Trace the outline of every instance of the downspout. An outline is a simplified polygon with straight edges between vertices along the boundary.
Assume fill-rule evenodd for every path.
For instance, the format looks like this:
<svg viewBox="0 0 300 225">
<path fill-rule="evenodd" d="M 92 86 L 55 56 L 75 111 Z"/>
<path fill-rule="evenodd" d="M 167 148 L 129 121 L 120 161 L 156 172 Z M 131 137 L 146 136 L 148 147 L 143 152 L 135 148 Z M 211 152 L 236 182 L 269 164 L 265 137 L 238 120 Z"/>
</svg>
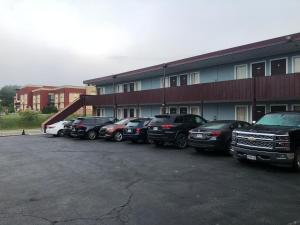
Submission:
<svg viewBox="0 0 300 225">
<path fill-rule="evenodd" d="M 113 98 L 114 112 L 114 117 L 116 120 L 117 116 L 117 109 L 116 94 L 115 81 L 117 77 L 115 74 L 112 78 L 113 78 Z"/>
<path fill-rule="evenodd" d="M 252 80 L 252 122 L 255 121 L 256 121 L 256 77 L 253 77 Z"/>
<path fill-rule="evenodd" d="M 166 64 L 164 64 L 163 67 L 163 102 L 162 107 L 163 105 L 162 110 L 163 114 L 166 114 L 166 82 L 165 84 L 166 78 L 166 69 L 168 65 Z"/>
</svg>

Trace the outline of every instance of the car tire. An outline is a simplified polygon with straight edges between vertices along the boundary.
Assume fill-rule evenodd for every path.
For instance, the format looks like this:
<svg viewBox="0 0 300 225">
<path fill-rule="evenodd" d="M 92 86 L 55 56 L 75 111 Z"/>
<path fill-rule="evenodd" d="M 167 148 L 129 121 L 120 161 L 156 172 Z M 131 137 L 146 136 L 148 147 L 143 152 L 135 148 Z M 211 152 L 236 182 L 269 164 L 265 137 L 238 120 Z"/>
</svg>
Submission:
<svg viewBox="0 0 300 225">
<path fill-rule="evenodd" d="M 153 141 L 153 143 L 154 143 L 156 147 L 160 147 L 164 146 L 164 142 L 162 141 Z"/>
<path fill-rule="evenodd" d="M 63 130 L 59 130 L 57 134 L 58 137 L 63 137 L 64 135 L 64 131 Z"/>
<path fill-rule="evenodd" d="M 183 134 L 178 134 L 175 141 L 175 146 L 179 149 L 183 149 L 187 147 L 187 135 Z"/>
<path fill-rule="evenodd" d="M 123 136 L 122 132 L 118 131 L 114 134 L 113 139 L 115 140 L 113 141 L 121 142 L 123 140 Z"/>
<path fill-rule="evenodd" d="M 87 135 L 88 139 L 91 140 L 95 140 L 97 137 L 97 133 L 96 132 L 92 130 L 93 131 L 89 131 Z"/>
<path fill-rule="evenodd" d="M 296 149 L 294 159 L 293 166 L 293 170 L 297 172 L 300 172 L 300 148 L 297 148 L 297 151 Z"/>
</svg>

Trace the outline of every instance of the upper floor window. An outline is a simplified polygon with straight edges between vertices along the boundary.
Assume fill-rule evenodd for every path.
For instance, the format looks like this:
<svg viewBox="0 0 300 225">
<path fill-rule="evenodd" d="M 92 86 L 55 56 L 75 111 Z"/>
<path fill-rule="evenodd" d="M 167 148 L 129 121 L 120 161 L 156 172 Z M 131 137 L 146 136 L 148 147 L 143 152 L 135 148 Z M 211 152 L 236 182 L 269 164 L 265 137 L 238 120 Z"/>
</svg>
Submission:
<svg viewBox="0 0 300 225">
<path fill-rule="evenodd" d="M 180 80 L 179 78 L 180 84 L 180 86 L 188 85 L 187 84 L 188 75 L 187 74 L 183 74 L 181 75 L 180 76 Z"/>
<path fill-rule="evenodd" d="M 247 72 L 247 64 L 243 64 L 245 65 L 239 65 L 235 66 L 235 79 L 246 79 L 248 77 Z"/>
<path fill-rule="evenodd" d="M 200 83 L 200 73 L 198 72 L 194 72 L 190 74 L 190 83 L 191 85 Z"/>
<path fill-rule="evenodd" d="M 287 59 L 285 58 L 280 58 L 282 59 L 277 59 L 271 60 L 270 67 L 271 65 L 271 75 L 277 75 L 286 74 L 287 72 Z"/>
<path fill-rule="evenodd" d="M 98 87 L 98 94 L 100 95 L 104 95 L 105 93 L 105 87 Z"/>
<path fill-rule="evenodd" d="M 265 73 L 265 67 L 266 69 L 265 64 L 267 63 L 263 62 L 259 62 L 255 63 L 252 63 L 251 66 L 251 73 L 252 77 L 258 77 L 267 75 Z"/>
<path fill-rule="evenodd" d="M 293 73 L 300 73 L 300 56 L 296 56 L 298 57 L 293 57 Z"/>
<path fill-rule="evenodd" d="M 140 91 L 141 89 L 141 81 L 136 81 L 138 82 L 132 82 L 128 83 L 120 84 L 116 86 L 116 91 L 117 93 L 128 92 Z"/>
<path fill-rule="evenodd" d="M 170 79 L 170 87 L 176 87 L 177 85 L 177 76 L 171 76 Z"/>
</svg>

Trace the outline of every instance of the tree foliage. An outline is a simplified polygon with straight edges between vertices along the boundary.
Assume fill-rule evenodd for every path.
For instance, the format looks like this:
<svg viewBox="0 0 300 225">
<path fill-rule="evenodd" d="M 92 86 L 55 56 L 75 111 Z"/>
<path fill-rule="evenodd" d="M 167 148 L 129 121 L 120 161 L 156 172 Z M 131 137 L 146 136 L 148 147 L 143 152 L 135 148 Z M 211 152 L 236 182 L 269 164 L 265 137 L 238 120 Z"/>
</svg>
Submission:
<svg viewBox="0 0 300 225">
<path fill-rule="evenodd" d="M 16 93 L 16 89 L 17 89 L 20 87 L 16 85 L 9 85 L 2 87 L 0 90 L 0 103 L 2 107 L 6 107 L 7 108 L 12 106 L 13 104 L 14 97 Z"/>
</svg>

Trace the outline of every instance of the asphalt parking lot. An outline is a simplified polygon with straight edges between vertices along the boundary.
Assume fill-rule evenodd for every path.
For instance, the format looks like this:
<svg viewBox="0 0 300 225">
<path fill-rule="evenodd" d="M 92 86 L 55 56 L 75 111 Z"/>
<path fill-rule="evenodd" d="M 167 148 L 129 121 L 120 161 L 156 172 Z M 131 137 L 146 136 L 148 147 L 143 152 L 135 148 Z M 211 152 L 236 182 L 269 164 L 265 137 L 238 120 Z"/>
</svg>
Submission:
<svg viewBox="0 0 300 225">
<path fill-rule="evenodd" d="M 102 140 L 90 141 L 62 138 L 56 138 L 41 136 L 20 136 L 0 138 L 0 225 L 103 225 L 133 224 L 144 225 L 203 225 L 217 224 L 222 225 L 245 224 L 300 224 L 300 174 L 291 172 L 289 170 L 270 166 L 251 164 L 242 165 L 230 157 L 225 155 L 212 152 L 202 153 L 196 153 L 191 149 L 183 150 L 175 150 L 171 147 L 161 148 L 143 144 L 117 143 Z"/>
</svg>

